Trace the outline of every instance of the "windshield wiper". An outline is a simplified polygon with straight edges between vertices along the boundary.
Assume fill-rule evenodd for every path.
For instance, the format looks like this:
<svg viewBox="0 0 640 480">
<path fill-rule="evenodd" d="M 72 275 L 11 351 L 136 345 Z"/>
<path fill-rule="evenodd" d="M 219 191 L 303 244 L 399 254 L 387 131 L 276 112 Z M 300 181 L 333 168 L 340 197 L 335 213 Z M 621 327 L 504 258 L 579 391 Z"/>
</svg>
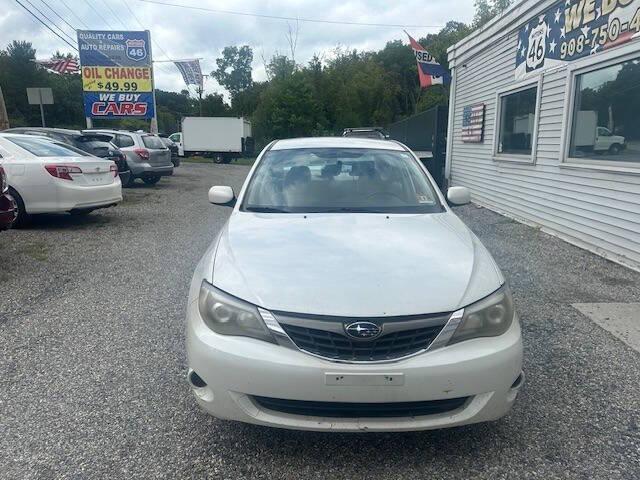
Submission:
<svg viewBox="0 0 640 480">
<path fill-rule="evenodd" d="M 338 208 L 334 208 L 324 209 L 318 212 L 313 213 L 386 213 L 378 209 L 364 208 L 351 207 L 353 208 L 345 207 Z"/>
<path fill-rule="evenodd" d="M 253 207 L 247 207 L 246 206 L 245 211 L 258 213 L 291 213 L 289 211 L 273 207 L 262 207 L 257 206 Z"/>
</svg>

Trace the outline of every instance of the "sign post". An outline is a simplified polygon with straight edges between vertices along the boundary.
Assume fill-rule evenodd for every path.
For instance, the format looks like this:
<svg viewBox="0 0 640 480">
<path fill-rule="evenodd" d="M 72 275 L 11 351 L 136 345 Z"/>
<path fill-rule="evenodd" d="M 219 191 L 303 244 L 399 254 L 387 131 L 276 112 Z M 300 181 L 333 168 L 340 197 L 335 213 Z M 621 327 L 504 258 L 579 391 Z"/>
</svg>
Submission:
<svg viewBox="0 0 640 480">
<path fill-rule="evenodd" d="M 7 129 L 10 127 L 9 120 L 4 99 L 1 87 L 0 88 L 0 131 Z"/>
<path fill-rule="evenodd" d="M 151 120 L 151 132 L 157 131 L 157 126 L 150 35 L 150 31 L 78 31 L 78 42 L 83 86 L 85 115 L 89 129 L 94 118 L 135 118 Z"/>
<path fill-rule="evenodd" d="M 39 105 L 40 109 L 41 117 L 41 121 L 42 127 L 46 126 L 45 120 L 44 109 L 43 105 L 50 105 L 54 103 L 53 99 L 52 88 L 27 88 L 27 92 L 28 102 L 31 105 Z"/>
</svg>

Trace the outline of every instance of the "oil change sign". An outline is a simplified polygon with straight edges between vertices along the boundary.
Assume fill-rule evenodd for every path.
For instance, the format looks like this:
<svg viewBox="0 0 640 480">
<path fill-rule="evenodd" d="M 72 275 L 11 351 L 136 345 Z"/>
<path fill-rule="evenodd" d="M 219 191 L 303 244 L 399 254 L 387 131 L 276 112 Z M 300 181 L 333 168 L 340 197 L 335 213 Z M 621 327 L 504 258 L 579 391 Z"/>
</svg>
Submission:
<svg viewBox="0 0 640 480">
<path fill-rule="evenodd" d="M 85 116 L 93 118 L 113 118 L 132 117 L 148 119 L 154 117 L 152 60 L 150 49 L 150 36 L 148 31 L 78 31 L 78 39 L 84 97 Z"/>
<path fill-rule="evenodd" d="M 588 56 L 597 54 L 622 44 L 640 39 L 640 0 L 561 0 L 542 14 L 532 19 L 519 30 L 516 60 L 516 79 L 523 79 L 547 69 Z"/>
</svg>

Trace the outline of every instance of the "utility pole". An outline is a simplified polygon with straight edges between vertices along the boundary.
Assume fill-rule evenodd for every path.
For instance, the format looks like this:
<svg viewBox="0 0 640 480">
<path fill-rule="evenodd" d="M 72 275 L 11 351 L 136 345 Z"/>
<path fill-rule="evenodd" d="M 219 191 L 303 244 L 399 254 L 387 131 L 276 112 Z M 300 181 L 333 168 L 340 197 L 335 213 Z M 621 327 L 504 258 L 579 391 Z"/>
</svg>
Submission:
<svg viewBox="0 0 640 480">
<path fill-rule="evenodd" d="M 196 87 L 196 92 L 198 93 L 199 101 L 199 115 L 201 118 L 203 113 L 202 106 L 202 101 L 204 89 L 204 84 L 206 80 L 206 78 L 210 75 L 202 75 L 202 83 Z"/>
</svg>

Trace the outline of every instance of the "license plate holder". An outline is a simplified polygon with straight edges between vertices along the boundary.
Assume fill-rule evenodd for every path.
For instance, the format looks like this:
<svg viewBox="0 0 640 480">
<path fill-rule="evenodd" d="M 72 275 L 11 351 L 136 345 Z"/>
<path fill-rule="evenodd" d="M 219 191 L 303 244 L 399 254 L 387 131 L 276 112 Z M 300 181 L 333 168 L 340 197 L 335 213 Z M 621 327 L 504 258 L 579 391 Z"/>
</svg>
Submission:
<svg viewBox="0 0 640 480">
<path fill-rule="evenodd" d="M 330 386 L 350 386 L 363 387 L 376 386 L 383 387 L 381 386 L 395 387 L 404 386 L 405 382 L 404 374 L 400 373 L 368 373 L 360 374 L 338 373 L 327 372 L 325 375 L 325 385 Z"/>
</svg>

